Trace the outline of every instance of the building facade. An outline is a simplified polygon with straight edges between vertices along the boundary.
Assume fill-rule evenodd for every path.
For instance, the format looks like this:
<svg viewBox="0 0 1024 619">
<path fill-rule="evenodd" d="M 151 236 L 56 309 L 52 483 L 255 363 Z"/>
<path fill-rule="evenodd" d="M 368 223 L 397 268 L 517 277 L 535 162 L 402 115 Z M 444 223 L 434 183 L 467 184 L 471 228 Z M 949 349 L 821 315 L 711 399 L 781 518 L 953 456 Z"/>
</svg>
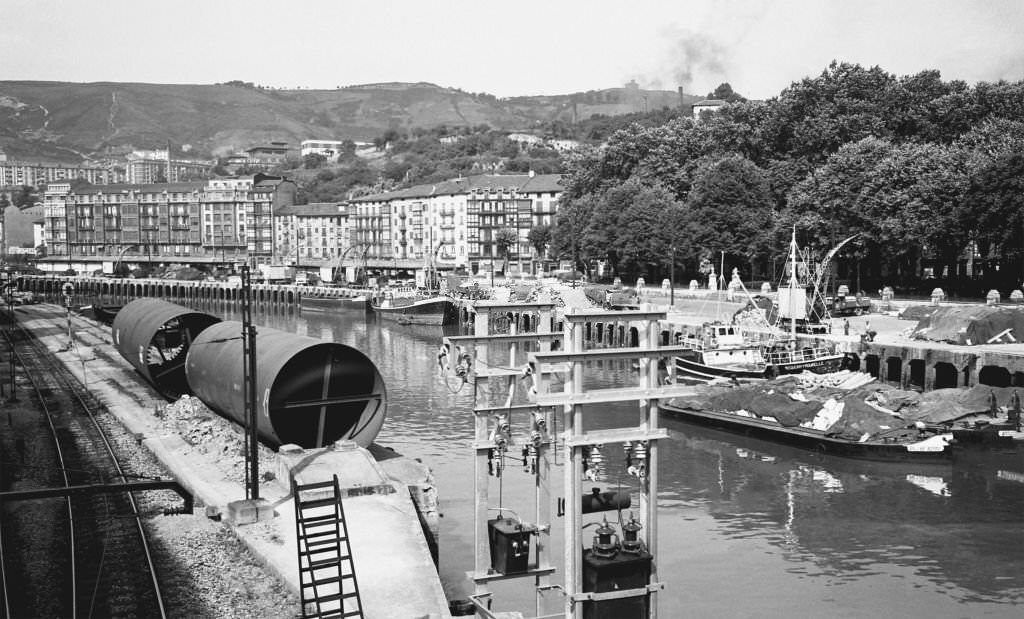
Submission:
<svg viewBox="0 0 1024 619">
<path fill-rule="evenodd" d="M 148 184 L 164 182 L 174 183 L 207 178 L 211 175 L 211 171 L 215 162 L 179 159 L 170 158 L 168 151 L 146 151 L 134 153 L 128 157 L 125 166 L 125 184 Z"/>
<path fill-rule="evenodd" d="M 529 243 L 528 234 L 533 227 L 553 223 L 561 190 L 561 175 L 479 175 L 353 199 L 352 231 L 354 244 L 364 248 L 369 264 L 385 268 L 392 264 L 394 269 L 414 269 L 432 265 L 443 270 L 464 270 L 475 273 L 484 273 L 505 268 L 506 253 L 510 270 L 522 272 L 531 269 L 541 257 Z M 500 231 L 508 229 L 514 236 L 514 241 L 505 248 Z"/>
<path fill-rule="evenodd" d="M 73 189 L 67 182 L 49 185 L 43 199 L 44 240 L 47 247 L 46 263 L 54 270 L 62 264 L 86 266 L 122 255 L 126 261 L 145 263 L 198 263 L 227 264 L 245 262 L 256 264 L 273 263 L 277 258 L 273 241 L 273 211 L 294 202 L 295 184 L 285 179 L 258 175 L 237 179 L 221 179 L 205 182 L 92 186 Z"/>
<path fill-rule="evenodd" d="M 300 143 L 300 155 L 304 157 L 311 154 L 317 154 L 325 157 L 327 161 L 333 162 L 338 160 L 343 150 L 343 142 L 334 140 L 305 140 Z"/>
<path fill-rule="evenodd" d="M 110 168 L 86 165 L 73 165 L 67 164 L 0 160 L 0 187 L 19 187 L 24 186 L 37 187 L 53 183 L 82 179 L 93 184 L 107 184 L 115 181 L 116 175 Z"/>
</svg>

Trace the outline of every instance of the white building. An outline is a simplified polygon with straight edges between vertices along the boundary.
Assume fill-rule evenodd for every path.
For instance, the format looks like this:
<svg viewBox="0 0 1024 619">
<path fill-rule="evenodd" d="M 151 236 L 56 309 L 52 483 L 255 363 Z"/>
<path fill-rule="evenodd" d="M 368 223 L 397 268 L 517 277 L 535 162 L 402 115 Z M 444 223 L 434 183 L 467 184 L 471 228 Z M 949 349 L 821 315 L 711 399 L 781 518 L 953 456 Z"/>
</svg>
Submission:
<svg viewBox="0 0 1024 619">
<path fill-rule="evenodd" d="M 305 140 L 300 143 L 300 155 L 304 157 L 310 154 L 318 154 L 323 156 L 329 161 L 337 161 L 343 150 L 343 141 L 331 140 Z"/>
</svg>

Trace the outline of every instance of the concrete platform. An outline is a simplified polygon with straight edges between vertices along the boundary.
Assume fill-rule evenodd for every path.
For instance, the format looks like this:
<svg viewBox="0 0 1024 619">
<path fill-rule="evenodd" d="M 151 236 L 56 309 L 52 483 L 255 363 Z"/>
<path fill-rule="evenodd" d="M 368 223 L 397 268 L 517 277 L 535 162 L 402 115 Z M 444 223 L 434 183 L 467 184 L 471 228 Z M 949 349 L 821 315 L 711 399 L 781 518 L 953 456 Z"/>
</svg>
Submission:
<svg viewBox="0 0 1024 619">
<path fill-rule="evenodd" d="M 343 489 L 344 506 L 363 609 L 367 618 L 396 619 L 446 618 L 451 616 L 422 525 L 431 526 L 429 510 L 436 512 L 436 496 L 428 468 L 381 447 L 373 446 L 380 462 L 368 450 L 344 443 L 333 449 L 304 450 L 291 446 L 267 461 L 261 456 L 260 471 L 275 471 L 274 479 L 260 484 L 260 497 L 266 502 L 258 508 L 234 502 L 245 499 L 245 486 L 220 468 L 206 454 L 162 425 L 153 410 L 166 403 L 129 367 L 110 342 L 88 341 L 88 363 L 82 363 L 85 344 L 68 351 L 66 329 L 43 315 L 45 306 L 20 308 L 18 316 L 64 363 L 161 462 L 193 495 L 209 516 L 226 516 L 223 521 L 260 561 L 295 592 L 300 591 L 294 505 L 290 495 L 290 475 L 295 474 L 301 483 L 330 480 L 337 473 Z"/>
</svg>

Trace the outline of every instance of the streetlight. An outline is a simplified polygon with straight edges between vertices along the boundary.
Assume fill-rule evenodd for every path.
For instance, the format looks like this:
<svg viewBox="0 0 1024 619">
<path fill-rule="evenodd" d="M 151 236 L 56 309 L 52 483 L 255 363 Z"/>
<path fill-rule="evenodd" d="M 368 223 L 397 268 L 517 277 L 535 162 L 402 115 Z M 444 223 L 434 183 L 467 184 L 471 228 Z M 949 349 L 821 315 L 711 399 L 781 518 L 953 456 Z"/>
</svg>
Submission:
<svg viewBox="0 0 1024 619">
<path fill-rule="evenodd" d="M 670 266 L 670 307 L 674 307 L 674 268 L 676 247 L 672 244 L 670 254 L 671 259 Z"/>
</svg>

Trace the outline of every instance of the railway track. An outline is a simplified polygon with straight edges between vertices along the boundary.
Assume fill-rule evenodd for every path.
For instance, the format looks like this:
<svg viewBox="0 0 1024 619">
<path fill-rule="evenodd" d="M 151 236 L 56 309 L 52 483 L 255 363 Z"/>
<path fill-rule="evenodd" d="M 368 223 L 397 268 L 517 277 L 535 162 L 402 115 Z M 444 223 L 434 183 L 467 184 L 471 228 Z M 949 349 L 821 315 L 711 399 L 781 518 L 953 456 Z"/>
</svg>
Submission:
<svg viewBox="0 0 1024 619">
<path fill-rule="evenodd" d="M 3 528 L 0 532 L 0 576 L 3 586 L 1 610 L 6 617 L 36 616 L 85 617 L 167 617 L 154 560 L 136 499 L 130 492 L 110 491 L 109 486 L 129 481 L 133 477 L 121 467 L 114 446 L 95 415 L 103 407 L 34 336 L 14 321 L 5 333 L 6 343 L 23 369 L 22 392 L 19 397 L 37 399 L 43 414 L 38 420 L 8 418 L 8 425 L 18 437 L 14 441 L 13 456 L 18 466 L 4 466 L 0 472 L 2 487 L 19 490 L 67 488 L 67 496 L 3 504 Z M 76 330 L 77 339 L 110 338 L 101 331 Z"/>
</svg>

